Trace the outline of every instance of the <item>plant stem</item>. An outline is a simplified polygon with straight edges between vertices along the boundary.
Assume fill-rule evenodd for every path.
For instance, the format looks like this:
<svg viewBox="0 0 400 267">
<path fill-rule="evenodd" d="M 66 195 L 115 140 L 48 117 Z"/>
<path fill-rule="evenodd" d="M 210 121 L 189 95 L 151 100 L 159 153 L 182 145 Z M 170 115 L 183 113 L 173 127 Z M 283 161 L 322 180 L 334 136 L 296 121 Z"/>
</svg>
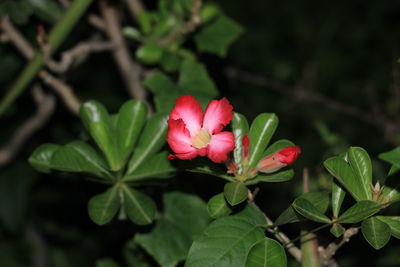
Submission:
<svg viewBox="0 0 400 267">
<path fill-rule="evenodd" d="M 50 48 L 49 56 L 57 50 L 71 30 L 81 17 L 93 0 L 75 0 L 70 6 L 64 15 L 51 31 L 48 38 L 48 44 Z M 0 103 L 0 117 L 7 109 L 24 90 L 34 78 L 43 66 L 44 64 L 44 54 L 39 52 L 34 57 L 25 68 L 16 81 L 7 93 Z"/>
<path fill-rule="evenodd" d="M 316 235 L 313 233 L 308 233 L 308 232 L 304 230 L 300 232 L 302 236 L 301 241 L 302 267 L 319 267 L 321 266 L 319 258 L 318 245 L 316 238 Z"/>
</svg>

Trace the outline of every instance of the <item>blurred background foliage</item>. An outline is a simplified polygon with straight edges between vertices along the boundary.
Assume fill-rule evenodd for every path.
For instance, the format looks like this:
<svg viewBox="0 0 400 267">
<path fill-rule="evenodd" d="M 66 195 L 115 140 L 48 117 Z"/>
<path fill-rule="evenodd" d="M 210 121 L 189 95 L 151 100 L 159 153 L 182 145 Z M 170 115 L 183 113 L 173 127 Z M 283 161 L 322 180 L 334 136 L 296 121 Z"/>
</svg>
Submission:
<svg viewBox="0 0 400 267">
<path fill-rule="evenodd" d="M 273 112 L 278 115 L 280 123 L 273 140 L 287 138 L 301 146 L 303 152 L 295 167 L 296 178 L 284 185 L 271 183 L 262 185 L 256 200 L 262 209 L 267 210 L 273 219 L 302 191 L 301 173 L 304 166 L 310 170 L 313 191 L 329 187 L 331 177 L 323 170 L 322 163 L 329 156 L 343 152 L 351 145 L 364 147 L 373 159 L 375 178 L 384 177 L 389 167 L 378 160 L 376 155 L 399 145 L 400 91 L 399 46 L 400 2 L 395 0 L 379 1 L 337 1 L 328 3 L 314 0 L 302 1 L 235 1 L 222 0 L 212 2 L 245 30 L 240 37 L 230 48 L 225 57 L 200 52 L 193 38 L 185 42 L 185 49 L 191 50 L 204 64 L 222 96 L 227 96 L 236 110 L 251 119 L 261 112 Z M 43 262 L 51 262 L 50 266 L 91 266 L 100 258 L 111 257 L 122 263 L 124 252 L 139 249 L 125 244 L 138 232 L 146 232 L 149 228 L 135 226 L 128 222 L 115 220 L 110 224 L 100 227 L 92 223 L 87 214 L 87 202 L 92 195 L 101 192 L 103 187 L 84 181 L 81 176 L 55 173 L 45 175 L 36 173 L 27 162 L 27 158 L 38 145 L 49 142 L 64 144 L 82 135 L 82 124 L 60 102 L 46 126 L 28 140 L 14 160 L 1 168 L 0 177 L 0 266 L 47 266 Z M 100 52 L 90 55 L 84 63 L 68 71 L 64 77 L 75 90 L 76 95 L 82 100 L 97 99 L 113 112 L 130 97 L 125 89 L 110 52 Z M 36 43 L 37 26 L 42 25 L 49 30 L 64 11 L 62 1 L 40 0 L 1 0 L 0 5 L 0 17 L 8 16 L 15 25 L 32 44 Z M 381 251 L 375 251 L 358 234 L 336 257 L 341 266 L 399 266 L 399 242 L 395 239 Z M 160 188 L 145 188 L 155 197 L 160 208 L 162 191 L 178 190 L 196 194 L 206 201 L 221 190 L 223 182 L 208 176 L 183 173 Z M 5 146 L 15 130 L 36 109 L 29 93 L 25 92 L 2 116 L 1 144 Z M 5 94 L 27 62 L 11 44 L 0 44 L 0 93 Z M 83 18 L 61 45 L 61 51 L 68 49 L 89 36 L 95 39 L 100 35 Z M 120 1 L 111 1 L 120 10 L 122 26 L 136 25 Z M 127 39 L 133 58 L 139 45 L 134 39 Z M 299 234 L 290 225 L 283 228 L 293 238 Z M 331 237 L 328 231 L 323 231 L 320 241 L 328 243 Z M 156 7 L 155 1 L 143 2 L 150 11 Z M 92 5 L 87 13 L 98 13 L 97 5 Z M 178 74 L 172 72 L 171 78 L 178 81 Z M 145 65 L 146 70 L 152 71 L 152 65 Z M 393 212 L 399 212 L 399 208 L 393 207 Z"/>
</svg>

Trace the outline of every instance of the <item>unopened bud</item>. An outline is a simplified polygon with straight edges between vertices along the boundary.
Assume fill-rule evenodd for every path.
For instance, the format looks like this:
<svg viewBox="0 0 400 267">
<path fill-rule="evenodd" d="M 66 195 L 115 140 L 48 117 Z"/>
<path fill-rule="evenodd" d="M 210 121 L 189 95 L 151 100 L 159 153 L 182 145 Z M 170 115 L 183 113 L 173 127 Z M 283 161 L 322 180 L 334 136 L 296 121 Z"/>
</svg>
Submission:
<svg viewBox="0 0 400 267">
<path fill-rule="evenodd" d="M 249 147 L 250 141 L 247 134 L 245 135 L 244 136 L 242 140 L 243 152 L 243 154 L 244 158 L 248 158 L 249 152 Z"/>
<path fill-rule="evenodd" d="M 301 152 L 300 147 L 296 146 L 289 146 L 287 147 L 279 150 L 271 155 L 264 158 L 260 160 L 257 166 L 258 171 L 265 173 L 271 173 L 276 171 L 282 168 L 295 162 Z"/>
</svg>

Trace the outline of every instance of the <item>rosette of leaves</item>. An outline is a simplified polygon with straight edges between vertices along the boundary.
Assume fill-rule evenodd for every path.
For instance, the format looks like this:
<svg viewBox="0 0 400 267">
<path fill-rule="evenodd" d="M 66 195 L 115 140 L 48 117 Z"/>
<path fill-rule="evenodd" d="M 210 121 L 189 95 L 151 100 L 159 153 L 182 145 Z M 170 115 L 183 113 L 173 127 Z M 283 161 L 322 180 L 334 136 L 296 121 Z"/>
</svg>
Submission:
<svg viewBox="0 0 400 267">
<path fill-rule="evenodd" d="M 122 105 L 118 113 L 110 116 L 105 107 L 97 101 L 90 101 L 83 104 L 80 109 L 80 117 L 91 138 L 91 142 L 86 142 L 79 140 L 71 142 L 65 145 L 51 144 L 45 144 L 37 148 L 28 160 L 32 166 L 39 171 L 46 173 L 53 171 L 59 171 L 77 173 L 84 173 L 91 181 L 104 184 L 109 187 L 102 193 L 93 197 L 89 202 L 88 207 L 89 216 L 96 224 L 103 225 L 110 221 L 119 211 L 131 219 L 135 223 L 141 225 L 152 223 L 155 215 L 156 206 L 153 200 L 145 194 L 139 191 L 136 187 L 171 177 L 175 169 L 167 158 L 167 151 L 159 151 L 165 143 L 167 129 L 166 114 L 154 114 L 149 119 L 146 105 L 140 101 L 131 100 Z"/>
<path fill-rule="evenodd" d="M 329 192 L 314 192 L 306 193 L 296 198 L 288 209 L 285 210 L 278 218 L 275 223 L 277 225 L 296 222 L 306 219 L 319 223 L 331 225 L 331 233 L 336 237 L 340 237 L 346 230 L 345 226 L 348 225 L 360 224 L 363 235 L 368 243 L 377 250 L 386 245 L 391 236 L 399 239 L 400 225 L 399 216 L 376 216 L 380 211 L 400 199 L 400 194 L 390 182 L 382 186 L 377 182 L 374 186 L 372 182 L 372 167 L 371 160 L 367 152 L 362 147 L 350 147 L 346 153 L 328 159 L 324 162 L 324 166 L 335 179 L 332 183 L 332 189 L 329 202 Z M 380 158 L 384 159 L 390 163 L 395 166 L 397 150 L 394 150 L 389 152 L 381 154 Z M 355 203 L 343 212 L 341 212 L 342 204 L 347 193 L 355 200 Z M 330 202 L 331 216 L 327 215 Z M 389 171 L 390 176 L 393 172 Z"/>
</svg>

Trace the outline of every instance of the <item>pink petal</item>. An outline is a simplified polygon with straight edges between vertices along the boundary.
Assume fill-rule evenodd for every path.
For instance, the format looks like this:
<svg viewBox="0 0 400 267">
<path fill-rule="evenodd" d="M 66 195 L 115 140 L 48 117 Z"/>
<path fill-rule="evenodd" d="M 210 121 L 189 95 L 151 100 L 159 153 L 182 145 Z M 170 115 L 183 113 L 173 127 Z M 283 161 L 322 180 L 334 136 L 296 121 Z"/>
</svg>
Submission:
<svg viewBox="0 0 400 267">
<path fill-rule="evenodd" d="M 189 131 L 186 129 L 185 124 L 182 119 L 176 120 L 169 119 L 168 122 L 169 129 L 168 127 L 167 141 L 172 150 L 176 153 L 185 153 L 192 152 L 196 150 L 195 148 L 191 146 L 191 139 Z"/>
<path fill-rule="evenodd" d="M 175 120 L 182 119 L 190 133 L 192 137 L 201 129 L 203 118 L 203 112 L 201 107 L 199 103 L 193 96 L 189 95 L 185 95 L 176 99 L 176 104 L 174 108 L 170 113 L 169 118 Z"/>
<path fill-rule="evenodd" d="M 235 145 L 234 140 L 234 135 L 230 132 L 225 132 L 227 131 L 212 135 L 211 140 L 208 146 L 208 155 L 207 155 L 213 162 L 220 163 L 220 162 L 228 160 L 228 154 L 234 149 Z"/>
<path fill-rule="evenodd" d="M 230 123 L 232 119 L 233 115 L 233 108 L 229 101 L 225 97 L 220 100 L 212 100 L 207 107 L 206 110 L 203 123 L 203 128 L 207 129 L 211 134 L 218 133 L 222 131 L 223 127 Z"/>
</svg>

